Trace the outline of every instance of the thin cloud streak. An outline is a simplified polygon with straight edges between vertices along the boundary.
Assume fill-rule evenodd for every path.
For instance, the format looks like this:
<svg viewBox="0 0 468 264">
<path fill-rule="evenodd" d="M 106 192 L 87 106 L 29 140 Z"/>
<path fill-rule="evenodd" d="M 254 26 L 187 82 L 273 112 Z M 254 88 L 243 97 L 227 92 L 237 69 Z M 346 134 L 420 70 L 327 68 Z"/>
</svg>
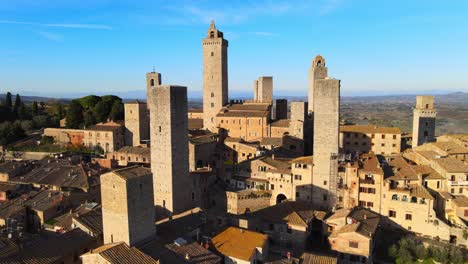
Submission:
<svg viewBox="0 0 468 264">
<path fill-rule="evenodd" d="M 37 26 L 48 27 L 64 28 L 83 29 L 87 29 L 106 30 L 110 30 L 114 29 L 112 27 L 107 25 L 91 24 L 77 24 L 73 23 L 69 24 L 49 23 L 37 23 L 22 21 L 2 20 L 0 20 L 0 24 L 6 24 L 27 25 Z"/>
<path fill-rule="evenodd" d="M 61 41 L 63 40 L 62 36 L 52 33 L 44 31 L 39 31 L 38 34 L 47 39 L 53 41 Z"/>
</svg>

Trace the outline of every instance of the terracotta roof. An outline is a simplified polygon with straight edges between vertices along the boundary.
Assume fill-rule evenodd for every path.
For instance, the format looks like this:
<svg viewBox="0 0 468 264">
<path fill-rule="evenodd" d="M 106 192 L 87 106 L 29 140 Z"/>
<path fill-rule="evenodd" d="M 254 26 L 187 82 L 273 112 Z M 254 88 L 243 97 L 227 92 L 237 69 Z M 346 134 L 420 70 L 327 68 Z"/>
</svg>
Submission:
<svg viewBox="0 0 468 264">
<path fill-rule="evenodd" d="M 463 172 L 468 173 L 468 165 L 457 159 L 452 157 L 447 157 L 443 158 L 437 158 L 433 159 L 433 162 L 435 162 L 442 167 L 448 172 Z"/>
<path fill-rule="evenodd" d="M 265 156 L 258 159 L 264 162 L 277 169 L 290 169 L 289 160 L 278 159 L 274 159 L 270 157 L 266 156 Z"/>
<path fill-rule="evenodd" d="M 428 180 L 441 180 L 445 179 L 443 176 L 438 173 L 428 165 L 414 165 L 410 167 L 417 173 L 420 174 L 422 174 L 423 179 Z"/>
<path fill-rule="evenodd" d="M 95 209 L 97 210 L 92 210 L 81 215 L 75 216 L 73 217 L 75 220 L 83 225 L 95 234 L 99 235 L 103 233 L 103 229 L 102 214 L 101 209 Z"/>
<path fill-rule="evenodd" d="M 380 162 L 376 155 L 372 154 L 363 154 L 365 155 L 361 155 L 360 164 L 361 162 L 361 169 L 366 172 L 372 173 L 379 174 L 383 175 L 383 170 L 381 167 Z"/>
<path fill-rule="evenodd" d="M 119 129 L 123 127 L 123 125 L 113 121 L 109 121 L 111 122 L 101 123 L 99 123 L 95 125 L 91 126 L 87 129 L 86 130 L 105 131 L 113 131 L 117 129 Z"/>
<path fill-rule="evenodd" d="M 252 217 L 261 219 L 264 221 L 272 223 L 282 223 L 300 226 L 307 227 L 308 223 L 314 219 L 322 219 L 326 216 L 326 212 L 315 210 L 311 204 L 306 202 L 296 201 L 287 201 L 276 205 L 265 208 L 251 214 Z"/>
<path fill-rule="evenodd" d="M 336 219 L 344 217 L 347 217 L 350 212 L 350 210 L 348 209 L 340 209 L 336 210 L 334 214 L 333 214 L 325 220 L 328 220 L 326 221 Z"/>
<path fill-rule="evenodd" d="M 174 243 L 166 245 L 166 248 L 175 254 L 179 256 L 179 258 L 186 260 L 187 263 L 206 264 L 218 264 L 222 263 L 222 258 L 216 255 L 207 249 L 196 242 L 192 242 L 185 245 L 177 245 Z M 190 257 L 187 261 L 186 257 Z"/>
<path fill-rule="evenodd" d="M 261 147 L 262 146 L 266 145 L 281 146 L 283 143 L 283 138 L 281 137 L 263 137 L 260 142 Z"/>
<path fill-rule="evenodd" d="M 336 257 L 330 256 L 321 255 L 313 253 L 307 253 L 307 252 L 302 255 L 303 262 L 301 263 L 304 264 L 334 264 L 338 263 L 338 259 Z"/>
<path fill-rule="evenodd" d="M 140 155 L 145 155 L 149 156 L 150 154 L 150 148 L 138 146 L 125 146 L 116 151 L 116 153 L 137 154 Z"/>
<path fill-rule="evenodd" d="M 468 153 L 468 148 L 463 147 L 453 142 L 449 141 L 445 142 L 437 142 L 429 143 L 435 146 L 441 150 L 445 152 L 449 155 L 454 154 Z"/>
<path fill-rule="evenodd" d="M 224 255 L 247 261 L 250 261 L 252 257 L 255 253 L 257 248 L 262 248 L 268 239 L 267 235 L 259 233 L 234 227 L 228 227 L 228 228 L 214 237 L 213 237 L 211 241 L 218 252 Z"/>
<path fill-rule="evenodd" d="M 191 113 L 203 113 L 203 109 L 189 109 L 188 112 Z"/>
<path fill-rule="evenodd" d="M 340 126 L 340 132 L 344 132 L 365 133 L 373 133 L 392 134 L 401 134 L 401 130 L 397 127 L 378 127 L 374 125 L 344 125 Z"/>
<path fill-rule="evenodd" d="M 245 111 L 228 111 L 226 112 L 222 112 L 217 114 L 217 117 L 264 117 L 268 116 L 268 111 L 259 112 Z"/>
<path fill-rule="evenodd" d="M 158 261 L 145 254 L 136 248 L 134 247 L 130 247 L 124 242 L 117 243 L 104 245 L 91 251 L 85 254 L 99 254 L 110 263 L 121 264 L 158 264 Z"/>
<path fill-rule="evenodd" d="M 134 166 L 132 167 L 128 167 L 121 169 L 116 170 L 111 172 L 121 177 L 126 180 L 127 180 L 151 174 L 151 169 L 139 166 Z"/>
<path fill-rule="evenodd" d="M 453 199 L 453 203 L 459 207 L 468 207 L 468 197 L 467 197 L 464 195 L 454 195 L 455 198 Z"/>
<path fill-rule="evenodd" d="M 280 119 L 282 120 L 278 120 L 271 123 L 271 126 L 274 127 L 289 127 L 290 123 L 290 120 L 288 119 Z"/>
<path fill-rule="evenodd" d="M 355 208 L 346 216 L 339 215 L 342 217 L 347 217 L 352 219 L 352 223 L 347 224 L 336 230 L 332 233 L 330 237 L 336 237 L 340 234 L 345 233 L 355 232 L 370 238 L 374 235 L 377 230 L 378 226 L 380 222 L 380 216 L 376 213 L 375 213 L 370 210 L 362 208 Z"/>
<path fill-rule="evenodd" d="M 398 188 L 390 189 L 390 191 L 393 191 L 398 192 L 407 193 L 411 196 L 421 198 L 433 200 L 434 199 L 430 193 L 426 190 L 426 188 L 418 184 L 411 184 L 407 187 L 409 188 Z"/>
<path fill-rule="evenodd" d="M 294 159 L 290 161 L 290 163 L 294 163 L 305 164 L 313 165 L 313 156 L 301 156 L 303 157 L 299 157 Z"/>
</svg>

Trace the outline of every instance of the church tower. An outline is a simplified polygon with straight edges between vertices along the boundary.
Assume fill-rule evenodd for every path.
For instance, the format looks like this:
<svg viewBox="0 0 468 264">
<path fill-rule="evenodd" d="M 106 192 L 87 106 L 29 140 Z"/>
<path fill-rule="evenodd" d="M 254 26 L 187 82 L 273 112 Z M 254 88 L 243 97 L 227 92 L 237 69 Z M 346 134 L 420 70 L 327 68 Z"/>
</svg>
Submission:
<svg viewBox="0 0 468 264">
<path fill-rule="evenodd" d="M 435 122 L 437 113 L 434 106 L 434 96 L 416 96 L 416 106 L 413 111 L 413 132 L 412 147 L 414 148 L 426 142 L 430 142 L 435 141 Z"/>
<path fill-rule="evenodd" d="M 222 107 L 228 103 L 228 78 L 227 55 L 228 41 L 223 38 L 223 33 L 217 29 L 213 21 L 212 21 L 207 33 L 207 37 L 202 40 L 203 48 L 203 110 L 204 128 L 216 132 L 216 116 Z"/>
<path fill-rule="evenodd" d="M 156 72 L 153 70 L 152 72 L 148 72 L 146 75 L 146 88 L 147 104 L 147 108 L 149 111 L 149 105 L 150 99 L 151 89 L 156 86 L 161 85 L 162 81 L 162 79 L 161 74 Z"/>
<path fill-rule="evenodd" d="M 314 95 L 315 85 L 316 80 L 323 79 L 325 79 L 328 75 L 328 70 L 325 64 L 325 60 L 321 55 L 317 55 L 312 61 L 312 65 L 309 71 L 309 88 L 308 99 L 309 113 L 314 111 Z"/>
</svg>

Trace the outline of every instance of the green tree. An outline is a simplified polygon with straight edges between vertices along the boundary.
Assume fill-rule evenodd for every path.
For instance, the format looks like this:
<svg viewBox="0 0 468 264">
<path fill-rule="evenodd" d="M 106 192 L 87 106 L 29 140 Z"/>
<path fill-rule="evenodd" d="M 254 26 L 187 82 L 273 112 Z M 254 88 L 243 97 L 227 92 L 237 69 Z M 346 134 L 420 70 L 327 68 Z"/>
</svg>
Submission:
<svg viewBox="0 0 468 264">
<path fill-rule="evenodd" d="M 427 258 L 428 256 L 428 252 L 426 248 L 423 244 L 418 244 L 416 247 L 414 252 L 417 258 L 421 260 L 423 260 Z"/>
<path fill-rule="evenodd" d="M 391 245 L 388 251 L 389 256 L 390 256 L 396 259 L 397 257 L 398 259 L 398 250 L 399 250 L 397 246 L 398 245 L 393 244 L 392 247 Z"/>
<path fill-rule="evenodd" d="M 50 126 L 51 124 L 49 116 L 45 115 L 36 115 L 38 116 L 34 116 L 32 119 L 36 128 L 45 128 Z"/>
<path fill-rule="evenodd" d="M 59 103 L 54 106 L 54 114 L 59 120 L 63 119 L 65 115 L 63 105 L 60 103 Z"/>
<path fill-rule="evenodd" d="M 96 117 L 95 119 L 94 115 L 92 111 L 87 111 L 85 115 L 84 123 L 85 127 L 88 127 L 96 124 Z"/>
<path fill-rule="evenodd" d="M 90 96 L 86 96 L 76 100 L 81 104 L 83 108 L 87 109 L 91 109 L 94 108 L 97 103 L 101 101 L 101 97 L 94 95 L 88 95 Z"/>
<path fill-rule="evenodd" d="M 109 103 L 105 101 L 99 101 L 95 106 L 93 110 L 93 112 L 97 122 L 104 122 L 108 120 L 111 105 L 109 105 Z"/>
<path fill-rule="evenodd" d="M 22 103 L 21 98 L 19 94 L 16 94 L 15 103 L 13 109 L 13 111 L 15 115 L 15 117 L 17 117 L 19 109 L 20 108 Z"/>
<path fill-rule="evenodd" d="M 34 116 L 38 114 L 38 105 L 37 101 L 33 101 L 31 112 L 32 112 L 32 116 Z"/>
<path fill-rule="evenodd" d="M 114 121 L 119 120 L 123 120 L 124 116 L 124 109 L 123 105 L 121 101 L 116 100 L 113 104 L 111 110 L 109 114 L 109 119 Z"/>
<path fill-rule="evenodd" d="M 40 141 L 40 144 L 43 145 L 49 145 L 54 143 L 54 138 L 50 136 L 43 136 Z"/>
<path fill-rule="evenodd" d="M 27 109 L 27 108 L 23 102 L 22 102 L 20 107 L 18 111 L 18 118 L 21 120 L 28 120 L 30 119 L 30 115 Z"/>
<path fill-rule="evenodd" d="M 7 92 L 6 97 L 5 105 L 9 111 L 12 111 L 12 94 L 9 92 Z"/>
<path fill-rule="evenodd" d="M 70 104 L 67 111 L 66 118 L 66 126 L 69 128 L 78 128 L 82 127 L 83 123 L 83 108 L 79 102 L 75 100 L 73 100 Z"/>
<path fill-rule="evenodd" d="M 34 129 L 34 122 L 30 120 L 22 120 L 20 124 L 23 130 L 26 131 L 30 131 Z"/>
</svg>

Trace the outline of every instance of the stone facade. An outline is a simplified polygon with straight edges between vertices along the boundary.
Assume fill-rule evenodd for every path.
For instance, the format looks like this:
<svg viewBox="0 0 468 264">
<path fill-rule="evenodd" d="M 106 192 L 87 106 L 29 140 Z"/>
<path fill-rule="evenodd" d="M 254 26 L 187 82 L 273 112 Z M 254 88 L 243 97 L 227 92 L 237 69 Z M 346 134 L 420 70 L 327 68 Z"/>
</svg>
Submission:
<svg viewBox="0 0 468 264">
<path fill-rule="evenodd" d="M 188 148 L 187 87 L 164 85 L 155 87 L 151 90 L 150 99 L 150 116 L 151 146 L 151 168 L 153 175 L 154 193 L 154 204 L 159 208 L 163 209 L 165 213 L 179 213 L 187 210 L 191 208 L 190 191 L 186 190 L 191 184 L 189 173 Z"/>
<path fill-rule="evenodd" d="M 223 33 L 217 29 L 213 21 L 208 30 L 206 38 L 202 40 L 203 48 L 203 100 L 204 128 L 216 132 L 216 116 L 221 108 L 228 103 L 228 56 L 227 51 L 228 45 L 228 41 L 223 38 Z"/>
<path fill-rule="evenodd" d="M 314 189 L 313 194 L 313 201 L 317 206 L 325 208 L 332 208 L 336 200 L 336 196 L 338 165 L 339 137 L 339 123 L 340 101 L 340 80 L 327 78 L 316 80 L 314 88 L 314 142 L 313 147 L 314 159 L 313 182 Z"/>
<path fill-rule="evenodd" d="M 325 59 L 320 55 L 318 55 L 313 59 L 311 67 L 309 71 L 309 85 L 308 98 L 309 106 L 308 104 L 309 110 L 308 108 L 309 113 L 314 111 L 314 93 L 316 82 L 316 80 L 321 79 L 325 79 L 328 75 L 328 70 L 325 64 Z"/>
<path fill-rule="evenodd" d="M 153 198 L 153 187 L 151 171 L 149 169 L 141 167 L 130 167 L 101 175 L 102 216 L 103 220 L 104 243 L 124 242 L 131 246 L 142 243 L 152 238 L 155 232 Z"/>
<path fill-rule="evenodd" d="M 243 190 L 242 190 L 237 192 L 229 191 L 226 192 L 227 200 L 227 212 L 233 214 L 239 214 L 250 213 L 270 206 L 270 201 L 271 193 L 268 191 Z"/>
<path fill-rule="evenodd" d="M 147 105 L 148 104 L 137 101 L 133 102 L 129 102 L 124 104 L 125 119 L 125 141 L 126 145 L 131 146 L 139 146 L 142 141 L 149 141 L 149 115 Z"/>
<path fill-rule="evenodd" d="M 434 106 L 434 96 L 416 96 L 416 106 L 413 111 L 413 132 L 412 147 L 414 148 L 426 142 L 430 142 L 435 141 L 435 119 L 437 113 Z"/>
<path fill-rule="evenodd" d="M 351 125 L 340 126 L 340 149 L 344 153 L 364 153 L 372 151 L 374 153 L 380 155 L 401 153 L 401 132 L 399 128 L 395 127 L 379 127 L 373 126 Z"/>
<path fill-rule="evenodd" d="M 273 77 L 269 76 L 264 76 L 257 78 L 259 79 L 254 81 L 254 101 L 256 101 L 264 103 L 271 103 L 273 98 Z"/>
<path fill-rule="evenodd" d="M 291 102 L 291 111 L 289 127 L 289 135 L 302 139 L 304 139 L 305 129 L 305 125 L 307 117 L 308 102 Z"/>
</svg>

